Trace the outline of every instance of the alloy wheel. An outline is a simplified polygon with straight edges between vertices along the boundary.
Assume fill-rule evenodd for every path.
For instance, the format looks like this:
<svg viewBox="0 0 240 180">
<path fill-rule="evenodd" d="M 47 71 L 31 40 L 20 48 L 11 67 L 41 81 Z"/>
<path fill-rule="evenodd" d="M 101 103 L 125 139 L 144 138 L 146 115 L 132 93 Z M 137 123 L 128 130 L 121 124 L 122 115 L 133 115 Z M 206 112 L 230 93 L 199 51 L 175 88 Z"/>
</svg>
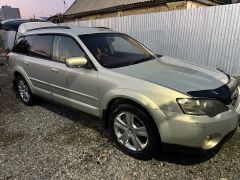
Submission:
<svg viewBox="0 0 240 180">
<path fill-rule="evenodd" d="M 119 143 L 123 145 L 127 148 L 131 150 L 136 152 L 143 151 L 147 146 L 149 142 L 148 134 L 147 131 L 146 127 L 141 119 L 137 116 L 132 113 L 128 112 L 121 112 L 115 117 L 114 122 L 114 131 L 116 136 Z"/>
<path fill-rule="evenodd" d="M 28 103 L 31 99 L 30 91 L 26 83 L 27 82 L 22 81 L 24 80 L 19 80 L 17 85 L 19 93 L 19 94 L 21 98 L 24 102 Z"/>
</svg>

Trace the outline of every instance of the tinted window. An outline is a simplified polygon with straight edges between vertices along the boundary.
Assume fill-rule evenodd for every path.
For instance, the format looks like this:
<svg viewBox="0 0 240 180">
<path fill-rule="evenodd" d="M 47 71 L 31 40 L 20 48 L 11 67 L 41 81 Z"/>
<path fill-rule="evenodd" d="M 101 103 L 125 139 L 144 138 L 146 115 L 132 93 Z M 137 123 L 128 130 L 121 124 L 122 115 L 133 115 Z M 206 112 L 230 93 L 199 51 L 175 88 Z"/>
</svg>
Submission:
<svg viewBox="0 0 240 180">
<path fill-rule="evenodd" d="M 20 38 L 19 38 L 16 44 L 13 48 L 13 52 L 22 53 L 20 54 L 25 54 L 26 50 L 26 41 L 24 37 Z"/>
<path fill-rule="evenodd" d="M 85 57 L 85 55 L 84 53 L 73 39 L 69 37 L 63 36 L 55 36 L 53 46 L 53 60 L 63 62 L 65 63 L 65 61 L 67 58 L 74 57 Z"/>
<path fill-rule="evenodd" d="M 142 52 L 131 44 L 131 42 L 127 41 L 123 38 L 119 37 L 114 37 L 114 38 L 111 43 L 112 46 L 114 51 L 117 52 L 133 53 L 137 53 L 144 54 L 144 52 Z"/>
<path fill-rule="evenodd" d="M 36 37 L 37 36 L 26 36 L 25 39 L 27 42 L 27 47 L 29 51 L 31 50 L 33 43 Z"/>
<path fill-rule="evenodd" d="M 25 39 L 26 43 L 25 48 L 25 53 L 26 55 L 30 55 L 31 53 L 31 49 L 36 36 L 26 36 Z"/>
<path fill-rule="evenodd" d="M 28 37 L 23 37 L 19 39 L 16 45 L 14 46 L 13 51 L 18 53 L 25 54 L 29 54 L 29 53 L 31 49 L 32 44 L 34 40 L 34 36 L 26 36 Z"/>
<path fill-rule="evenodd" d="M 51 35 L 39 35 L 33 40 L 31 48 L 31 52 L 28 54 L 30 55 L 43 58 L 49 58 L 47 59 L 51 58 L 51 52 L 53 40 L 53 36 Z"/>
<path fill-rule="evenodd" d="M 91 34 L 81 35 L 79 36 L 80 38 L 87 47 L 102 66 L 109 68 L 115 68 L 119 67 L 126 66 L 151 60 L 156 58 L 152 55 L 146 50 L 135 40 L 128 36 L 124 34 L 118 33 L 98 33 L 96 34 Z"/>
</svg>

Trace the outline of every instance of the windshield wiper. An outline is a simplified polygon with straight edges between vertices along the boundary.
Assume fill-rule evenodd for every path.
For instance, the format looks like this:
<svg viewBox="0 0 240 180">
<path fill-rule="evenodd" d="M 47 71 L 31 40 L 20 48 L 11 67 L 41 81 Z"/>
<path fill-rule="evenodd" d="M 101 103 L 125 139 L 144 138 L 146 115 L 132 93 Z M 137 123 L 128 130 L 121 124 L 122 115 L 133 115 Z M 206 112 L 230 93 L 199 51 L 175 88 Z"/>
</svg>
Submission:
<svg viewBox="0 0 240 180">
<path fill-rule="evenodd" d="M 131 65 L 141 63 L 146 61 L 154 59 L 153 55 L 152 57 L 151 55 L 150 57 L 138 59 L 139 60 L 134 61 L 130 64 L 133 64 Z"/>
<path fill-rule="evenodd" d="M 158 58 L 163 57 L 163 55 L 156 54 L 156 55 Z"/>
</svg>

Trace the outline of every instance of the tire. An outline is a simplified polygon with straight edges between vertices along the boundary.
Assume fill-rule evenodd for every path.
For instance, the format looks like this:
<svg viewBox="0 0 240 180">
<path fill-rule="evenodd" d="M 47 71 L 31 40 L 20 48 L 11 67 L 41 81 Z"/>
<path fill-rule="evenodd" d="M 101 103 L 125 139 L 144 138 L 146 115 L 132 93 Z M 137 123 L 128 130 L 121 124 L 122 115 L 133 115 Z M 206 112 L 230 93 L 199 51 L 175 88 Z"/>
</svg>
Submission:
<svg viewBox="0 0 240 180">
<path fill-rule="evenodd" d="M 132 105 L 124 104 L 119 104 L 112 110 L 109 117 L 111 130 L 113 136 L 122 151 L 127 154 L 138 159 L 147 159 L 152 158 L 154 154 L 158 148 L 160 144 L 160 137 L 155 123 L 149 115 L 145 111 L 138 108 Z"/>
<path fill-rule="evenodd" d="M 16 87 L 17 95 L 20 99 L 25 105 L 30 106 L 34 104 L 34 97 L 26 81 L 22 76 L 18 76 L 15 82 Z"/>
</svg>

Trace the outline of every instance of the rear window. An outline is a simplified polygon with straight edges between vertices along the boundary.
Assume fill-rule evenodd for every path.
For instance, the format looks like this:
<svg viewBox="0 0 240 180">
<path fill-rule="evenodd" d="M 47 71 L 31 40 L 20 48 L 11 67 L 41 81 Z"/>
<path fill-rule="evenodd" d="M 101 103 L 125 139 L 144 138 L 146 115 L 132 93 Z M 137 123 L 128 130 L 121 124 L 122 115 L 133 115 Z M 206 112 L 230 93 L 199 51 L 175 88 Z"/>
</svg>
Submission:
<svg viewBox="0 0 240 180">
<path fill-rule="evenodd" d="M 51 58 L 51 52 L 53 41 L 53 36 L 51 35 L 39 35 L 38 37 L 37 35 L 32 44 L 32 46 L 30 52 L 29 56 L 30 55 L 37 57 L 44 58 Z"/>
<path fill-rule="evenodd" d="M 16 52 L 22 54 L 26 54 L 28 49 L 27 46 L 28 48 L 27 42 L 25 38 L 26 37 L 23 37 L 19 38 L 19 39 L 17 43 L 13 48 L 13 52 Z"/>
<path fill-rule="evenodd" d="M 51 55 L 53 40 L 53 35 L 33 35 L 31 36 L 21 37 L 18 41 L 16 45 L 14 46 L 13 51 L 18 53 L 36 57 L 45 58 L 51 59 Z"/>
<path fill-rule="evenodd" d="M 17 44 L 13 47 L 13 52 L 16 52 L 22 54 L 26 54 L 26 55 L 30 53 L 31 47 L 33 42 L 35 38 L 35 36 L 28 36 L 26 37 L 22 37 L 18 40 Z"/>
</svg>

